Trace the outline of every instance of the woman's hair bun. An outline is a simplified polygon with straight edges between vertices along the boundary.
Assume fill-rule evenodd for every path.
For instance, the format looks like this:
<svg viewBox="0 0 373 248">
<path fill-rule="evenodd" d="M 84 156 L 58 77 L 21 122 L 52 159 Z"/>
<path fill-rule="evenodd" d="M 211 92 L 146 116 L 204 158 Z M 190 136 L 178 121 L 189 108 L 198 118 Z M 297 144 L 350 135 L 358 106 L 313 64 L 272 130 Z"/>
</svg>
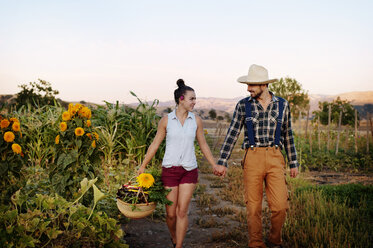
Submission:
<svg viewBox="0 0 373 248">
<path fill-rule="evenodd" d="M 182 79 L 178 79 L 177 82 L 178 87 L 180 88 L 185 86 L 184 80 Z"/>
</svg>

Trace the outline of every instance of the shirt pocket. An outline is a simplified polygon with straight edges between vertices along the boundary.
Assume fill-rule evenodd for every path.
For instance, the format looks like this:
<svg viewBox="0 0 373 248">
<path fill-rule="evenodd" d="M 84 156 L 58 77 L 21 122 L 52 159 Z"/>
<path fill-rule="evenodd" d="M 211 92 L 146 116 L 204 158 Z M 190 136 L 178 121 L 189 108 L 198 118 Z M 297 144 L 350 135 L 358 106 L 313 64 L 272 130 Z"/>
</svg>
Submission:
<svg viewBox="0 0 373 248">
<path fill-rule="evenodd" d="M 254 127 L 258 125 L 259 123 L 259 113 L 255 112 L 252 112 L 252 119 L 253 125 Z"/>
<path fill-rule="evenodd" d="M 277 117 L 278 119 L 279 113 L 277 111 L 273 111 L 273 109 L 270 113 L 269 118 L 270 122 L 270 126 L 275 126 L 277 122 Z"/>
</svg>

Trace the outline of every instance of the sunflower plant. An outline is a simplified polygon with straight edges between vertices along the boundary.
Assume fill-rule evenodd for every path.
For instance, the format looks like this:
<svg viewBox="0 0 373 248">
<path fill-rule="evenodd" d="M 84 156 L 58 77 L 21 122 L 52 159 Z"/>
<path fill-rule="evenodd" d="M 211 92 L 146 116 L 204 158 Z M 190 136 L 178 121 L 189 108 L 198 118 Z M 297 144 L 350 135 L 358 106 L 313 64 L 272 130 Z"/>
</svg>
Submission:
<svg viewBox="0 0 373 248">
<path fill-rule="evenodd" d="M 7 195 L 12 193 L 12 188 L 16 187 L 17 179 L 21 177 L 21 173 L 20 172 L 24 162 L 24 155 L 22 149 L 22 139 L 21 126 L 20 121 L 16 118 L 8 118 L 5 116 L 0 115 L 0 125 L 1 129 L 0 136 L 0 178 L 1 180 L 0 185 L 1 191 L 3 195 Z"/>
<path fill-rule="evenodd" d="M 127 203 L 133 204 L 134 206 L 137 204 L 154 202 L 159 204 L 172 205 L 172 201 L 168 200 L 166 197 L 170 190 L 164 188 L 159 171 L 153 171 L 150 173 L 143 173 L 136 177 L 136 181 L 133 180 L 122 186 L 117 192 L 117 198 Z"/>
<path fill-rule="evenodd" d="M 68 199 L 74 198 L 77 193 L 77 189 L 81 180 L 86 177 L 95 178 L 95 173 L 99 167 L 100 161 L 99 155 L 96 146 L 100 136 L 95 131 L 91 122 L 91 110 L 87 107 L 78 103 L 74 105 L 70 103 L 67 111 L 65 111 L 61 114 L 59 123 L 58 124 L 58 132 L 55 137 L 55 163 L 50 167 L 49 176 L 56 191 L 61 195 Z"/>
</svg>

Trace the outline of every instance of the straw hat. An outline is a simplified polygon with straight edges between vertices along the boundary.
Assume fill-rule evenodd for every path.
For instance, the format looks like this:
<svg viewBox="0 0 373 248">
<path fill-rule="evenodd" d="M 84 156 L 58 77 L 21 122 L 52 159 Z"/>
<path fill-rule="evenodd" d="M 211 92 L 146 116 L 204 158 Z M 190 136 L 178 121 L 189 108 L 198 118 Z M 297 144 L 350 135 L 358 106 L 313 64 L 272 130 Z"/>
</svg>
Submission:
<svg viewBox="0 0 373 248">
<path fill-rule="evenodd" d="M 239 83 L 250 84 L 266 84 L 271 83 L 277 81 L 277 79 L 269 79 L 268 75 L 268 71 L 263 66 L 259 66 L 259 65 L 254 64 L 250 66 L 248 73 L 248 75 L 242 76 L 237 79 L 237 80 Z"/>
</svg>

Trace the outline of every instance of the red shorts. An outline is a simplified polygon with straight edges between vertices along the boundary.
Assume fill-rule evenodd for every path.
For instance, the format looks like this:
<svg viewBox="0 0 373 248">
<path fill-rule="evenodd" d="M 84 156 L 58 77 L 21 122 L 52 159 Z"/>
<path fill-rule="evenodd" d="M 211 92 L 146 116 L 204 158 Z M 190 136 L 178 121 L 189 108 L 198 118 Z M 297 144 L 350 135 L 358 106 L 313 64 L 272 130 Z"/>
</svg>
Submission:
<svg viewBox="0 0 373 248">
<path fill-rule="evenodd" d="M 185 169 L 181 166 L 173 166 L 169 168 L 162 167 L 162 173 L 161 178 L 164 186 L 171 187 L 179 186 L 181 184 L 188 184 L 186 183 L 196 184 L 198 180 L 198 169 L 196 168 L 190 171 L 189 171 Z"/>
</svg>

